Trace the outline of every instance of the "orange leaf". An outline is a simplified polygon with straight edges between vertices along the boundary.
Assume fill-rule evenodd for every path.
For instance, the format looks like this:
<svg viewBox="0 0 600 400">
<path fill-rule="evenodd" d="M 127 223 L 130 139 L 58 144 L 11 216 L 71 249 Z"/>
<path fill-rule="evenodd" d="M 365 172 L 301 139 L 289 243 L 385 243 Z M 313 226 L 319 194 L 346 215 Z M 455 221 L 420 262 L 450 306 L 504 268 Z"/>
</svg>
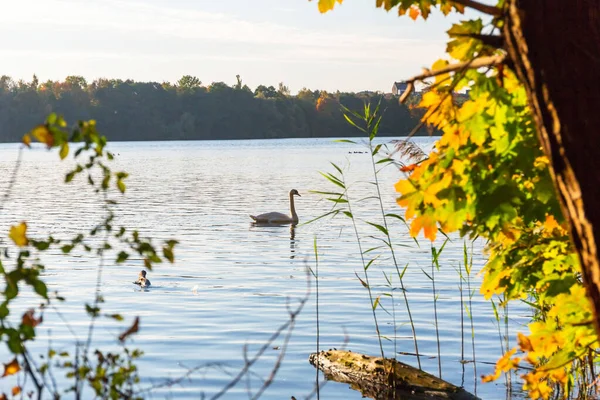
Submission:
<svg viewBox="0 0 600 400">
<path fill-rule="evenodd" d="M 0 400 L 6 400 L 8 399 L 6 395 L 7 394 L 1 393 L 0 394 Z"/>
<path fill-rule="evenodd" d="M 22 324 L 26 326 L 36 327 L 38 325 L 43 321 L 43 316 L 41 316 L 37 320 L 34 316 L 34 312 L 35 313 L 34 309 L 31 309 L 24 313 L 22 319 Z"/>
<path fill-rule="evenodd" d="M 435 219 L 430 215 L 425 214 L 418 217 L 413 220 L 411 224 L 410 231 L 410 236 L 416 237 L 419 233 L 423 228 L 425 237 L 433 241 L 435 240 L 437 233 L 437 224 Z"/>
<path fill-rule="evenodd" d="M 400 170 L 403 172 L 411 172 L 418 166 L 415 162 L 415 164 L 406 165 L 401 167 Z"/>
<path fill-rule="evenodd" d="M 16 396 L 21 393 L 21 387 L 19 386 L 14 386 L 12 389 L 12 395 L 15 396 Z"/>
<path fill-rule="evenodd" d="M 414 20 L 416 20 L 420 14 L 420 13 L 419 9 L 415 6 L 411 6 L 409 12 L 409 17 Z"/>
<path fill-rule="evenodd" d="M 526 336 L 519 332 L 518 335 L 518 343 L 521 350 L 525 352 L 534 351 L 533 345 L 531 343 L 530 339 Z"/>
<path fill-rule="evenodd" d="M 551 215 L 547 215 L 546 218 L 544 225 L 544 229 L 549 232 L 552 232 L 554 229 L 559 227 L 559 225 L 555 218 Z"/>
<path fill-rule="evenodd" d="M 48 148 L 51 148 L 54 144 L 54 138 L 52 134 L 49 130 L 47 126 L 43 125 L 39 125 L 30 132 L 39 142 L 44 143 L 46 144 Z"/>
<path fill-rule="evenodd" d="M 21 369 L 18 362 L 16 356 L 12 361 L 6 364 L 2 364 L 4 365 L 4 372 L 2 376 L 3 377 L 9 376 L 18 373 Z"/>
</svg>

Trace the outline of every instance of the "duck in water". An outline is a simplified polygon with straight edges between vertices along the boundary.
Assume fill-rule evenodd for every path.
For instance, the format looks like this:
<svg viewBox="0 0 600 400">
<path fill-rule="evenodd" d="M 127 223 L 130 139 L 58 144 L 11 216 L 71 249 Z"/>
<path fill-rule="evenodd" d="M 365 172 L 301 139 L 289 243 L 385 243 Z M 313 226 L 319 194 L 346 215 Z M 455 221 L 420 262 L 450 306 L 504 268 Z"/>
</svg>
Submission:
<svg viewBox="0 0 600 400">
<path fill-rule="evenodd" d="M 150 286 L 151 284 L 149 280 L 149 279 L 146 278 L 146 272 L 147 271 L 143 270 L 139 273 L 137 281 L 134 282 L 134 284 L 140 285 L 140 286 L 145 288 Z"/>
</svg>

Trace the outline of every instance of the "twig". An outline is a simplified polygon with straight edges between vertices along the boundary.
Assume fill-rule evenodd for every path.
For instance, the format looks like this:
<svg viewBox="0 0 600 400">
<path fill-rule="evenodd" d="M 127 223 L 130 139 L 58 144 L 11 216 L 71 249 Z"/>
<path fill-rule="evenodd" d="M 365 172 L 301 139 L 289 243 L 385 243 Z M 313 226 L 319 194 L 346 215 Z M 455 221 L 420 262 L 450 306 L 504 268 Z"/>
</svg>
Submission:
<svg viewBox="0 0 600 400">
<path fill-rule="evenodd" d="M 30 363 L 30 362 L 26 348 L 25 348 L 23 353 L 22 355 L 25 363 L 27 375 L 31 377 L 34 384 L 36 388 L 38 397 L 37 396 L 38 400 L 41 400 L 43 391 L 45 385 L 39 382 Z"/>
<path fill-rule="evenodd" d="M 452 72 L 461 71 L 468 69 L 477 69 L 483 67 L 495 66 L 503 63 L 506 58 L 506 54 L 504 53 L 493 56 L 480 57 L 467 61 L 459 63 L 451 64 L 443 68 L 437 69 L 435 70 L 425 69 L 423 73 L 406 80 L 407 85 L 406 89 L 399 99 L 399 103 L 404 103 L 408 98 L 414 89 L 414 84 L 416 81 L 420 81 L 440 75 Z"/>
<path fill-rule="evenodd" d="M 2 198 L 2 202 L 0 202 L 0 213 L 4 208 L 6 203 L 10 197 L 13 188 L 15 184 L 18 173 L 22 160 L 23 147 L 20 147 L 15 165 L 7 188 Z"/>
<path fill-rule="evenodd" d="M 53 309 L 65 325 L 69 331 L 75 339 L 76 343 L 80 343 L 79 339 L 78 339 L 77 335 L 71 326 L 68 321 L 64 316 L 58 309 L 57 307 L 52 304 L 50 304 L 50 308 Z"/>
<path fill-rule="evenodd" d="M 95 321 L 98 317 L 97 313 L 98 305 L 100 302 L 100 296 L 102 279 L 102 275 L 105 259 L 105 253 L 106 249 L 103 247 L 100 253 L 100 258 L 98 268 L 93 308 L 86 342 L 84 346 L 82 357 L 84 363 L 88 364 L 88 354 L 92 339 L 94 329 Z M 106 228 L 106 224 L 112 214 L 107 204 L 107 196 L 106 191 L 103 192 L 105 203 L 104 201 L 104 206 L 108 213 L 108 217 L 104 220 L 105 226 L 105 235 L 103 245 L 107 244 L 109 239 L 109 232 Z M 79 379 L 79 374 L 76 372 L 76 399 L 79 400 L 81 395 L 80 390 L 80 386 L 83 385 L 83 381 Z"/>
<path fill-rule="evenodd" d="M 295 319 L 296 315 L 294 313 L 290 313 L 290 318 L 291 322 L 288 328 L 279 356 L 278 356 L 269 376 L 256 393 L 252 398 L 252 400 L 257 400 L 272 383 L 278 371 L 285 356 L 290 339 L 295 326 Z"/>
<path fill-rule="evenodd" d="M 317 242 L 316 235 L 314 238 L 315 265 L 316 266 L 315 273 L 316 297 L 316 350 L 318 354 L 320 345 L 320 330 L 319 307 L 319 263 Z M 319 369 L 317 363 L 315 383 L 316 390 L 317 400 L 320 400 Z"/>
<path fill-rule="evenodd" d="M 247 374 L 246 377 L 246 391 L 248 395 L 248 399 L 251 400 L 253 399 L 251 384 L 251 378 L 249 374 Z M 244 365 L 248 363 L 248 344 L 246 343 L 243 348 L 244 361 Z"/>
<path fill-rule="evenodd" d="M 472 0 L 451 0 L 455 3 L 460 4 L 486 14 L 491 15 L 495 17 L 499 17 L 503 15 L 503 11 L 499 8 L 494 6 L 488 5 Z"/>
<path fill-rule="evenodd" d="M 292 329 L 295 323 L 295 318 L 299 315 L 308 299 L 310 295 L 310 273 L 307 267 L 307 289 L 305 295 L 300 300 L 298 307 L 294 310 L 289 310 L 290 318 L 278 328 L 260 348 L 256 353 L 254 357 L 246 362 L 243 368 L 239 372 L 224 388 L 211 398 L 211 400 L 215 400 L 221 397 L 237 384 L 249 371 L 249 370 L 267 350 L 276 339 L 280 336 L 282 332 L 289 328 Z M 275 375 L 263 383 L 263 387 L 270 384 Z M 291 332 L 289 332 L 285 339 L 284 346 L 287 346 L 287 342 L 290 338 Z M 274 368 L 279 368 L 277 362 Z M 280 363 L 279 357 L 278 359 L 278 363 Z"/>
<path fill-rule="evenodd" d="M 224 373 L 229 374 L 224 368 L 226 364 L 218 362 L 211 362 L 203 365 L 192 368 L 188 368 L 186 373 L 177 378 L 172 379 L 168 379 L 161 383 L 151 385 L 151 386 L 141 389 L 134 393 L 136 395 L 140 395 L 144 393 L 149 393 L 157 389 L 166 387 L 170 387 L 180 383 L 188 378 L 193 374 L 203 369 L 214 368 L 220 368 Z"/>
<path fill-rule="evenodd" d="M 48 374 L 53 385 L 54 391 L 56 393 L 58 393 L 58 386 L 54 375 L 52 371 L 52 366 L 49 358 L 47 362 L 48 368 Z M 51 331 L 49 331 L 48 346 L 49 350 L 53 349 L 52 348 L 51 335 Z"/>
</svg>

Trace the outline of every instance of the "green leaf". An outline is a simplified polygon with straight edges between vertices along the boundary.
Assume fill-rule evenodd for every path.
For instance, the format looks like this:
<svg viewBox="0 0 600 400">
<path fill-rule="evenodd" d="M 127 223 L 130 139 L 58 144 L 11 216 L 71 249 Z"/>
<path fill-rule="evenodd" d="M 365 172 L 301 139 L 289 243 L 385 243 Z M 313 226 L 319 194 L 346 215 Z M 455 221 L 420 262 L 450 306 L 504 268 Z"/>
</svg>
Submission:
<svg viewBox="0 0 600 400">
<path fill-rule="evenodd" d="M 72 181 L 76 173 L 75 171 L 71 171 L 65 175 L 65 182 L 68 183 Z"/>
<path fill-rule="evenodd" d="M 113 319 L 117 321 L 123 321 L 124 319 L 122 315 L 120 314 L 107 314 L 106 317 Z"/>
<path fill-rule="evenodd" d="M 121 193 L 125 193 L 126 189 L 126 186 L 122 179 L 118 179 L 116 182 L 116 184 L 118 188 Z"/>
<path fill-rule="evenodd" d="M 383 145 L 379 144 L 373 149 L 372 153 L 372 157 L 373 156 L 377 155 L 380 150 L 382 146 Z"/>
<path fill-rule="evenodd" d="M 373 310 L 375 310 L 376 309 L 380 302 L 380 297 L 382 296 L 378 296 L 375 300 L 373 304 Z"/>
<path fill-rule="evenodd" d="M 343 175 L 342 169 L 334 163 L 332 162 L 329 163 L 339 172 L 339 174 Z"/>
<path fill-rule="evenodd" d="M 46 299 L 48 299 L 48 295 L 47 288 L 46 284 L 42 281 L 38 279 L 36 279 L 31 283 L 36 293 L 42 297 Z"/>
<path fill-rule="evenodd" d="M 398 219 L 403 222 L 405 223 L 406 222 L 404 218 L 399 215 L 392 213 L 388 213 L 384 215 L 387 217 L 390 217 Z"/>
<path fill-rule="evenodd" d="M 356 144 L 356 142 L 351 140 L 345 139 L 337 139 L 339 140 L 334 140 L 334 142 L 343 143 L 347 143 Z"/>
<path fill-rule="evenodd" d="M 9 314 L 8 301 L 4 301 L 1 305 L 0 303 L 0 319 L 5 319 Z"/>
<path fill-rule="evenodd" d="M 368 288 L 369 288 L 369 285 L 359 277 L 357 273 L 355 272 L 356 277 L 358 278 L 363 287 Z"/>
<path fill-rule="evenodd" d="M 86 311 L 90 316 L 97 317 L 100 310 L 100 308 L 96 306 L 90 306 L 89 304 L 85 304 L 85 307 Z"/>
<path fill-rule="evenodd" d="M 429 279 L 429 280 L 433 281 L 434 280 L 425 270 L 421 269 L 421 270 Z"/>
<path fill-rule="evenodd" d="M 118 255 L 116 261 L 116 263 L 122 263 L 128 259 L 129 258 L 129 254 L 123 251 L 121 251 Z"/>
<path fill-rule="evenodd" d="M 316 191 L 311 191 L 313 190 L 309 191 L 311 193 L 323 195 L 332 195 L 340 197 L 344 195 L 341 193 L 334 192 Z"/>
<path fill-rule="evenodd" d="M 163 247 L 163 254 L 166 259 L 170 261 L 168 262 L 174 263 L 174 255 L 172 249 L 168 247 Z"/>
<path fill-rule="evenodd" d="M 16 283 L 17 282 L 7 282 L 4 294 L 7 301 L 15 298 L 18 294 L 18 287 Z"/>
<path fill-rule="evenodd" d="M 404 276 L 404 275 L 407 270 L 409 264 L 407 263 L 403 269 L 400 275 L 399 274 L 399 279 L 402 280 Z"/>
<path fill-rule="evenodd" d="M 68 142 L 63 142 L 65 143 L 62 143 L 59 154 L 61 160 L 66 158 L 69 152 L 69 146 Z"/>
<path fill-rule="evenodd" d="M 340 187 L 344 189 L 345 189 L 345 186 L 342 181 L 341 181 L 330 173 L 326 173 L 320 172 L 321 175 L 331 182 Z"/>
<path fill-rule="evenodd" d="M 381 225 L 373 223 L 372 222 L 366 221 L 366 223 L 376 228 L 387 236 L 388 234 L 388 230 L 384 227 Z"/>
</svg>

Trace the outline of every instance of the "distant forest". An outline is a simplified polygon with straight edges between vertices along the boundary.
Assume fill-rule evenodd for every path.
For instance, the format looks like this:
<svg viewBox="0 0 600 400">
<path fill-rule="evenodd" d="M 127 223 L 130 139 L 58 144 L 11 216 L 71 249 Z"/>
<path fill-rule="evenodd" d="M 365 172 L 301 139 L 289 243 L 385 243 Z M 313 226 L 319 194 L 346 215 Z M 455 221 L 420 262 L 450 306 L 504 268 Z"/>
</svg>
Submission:
<svg viewBox="0 0 600 400">
<path fill-rule="evenodd" d="M 253 92 L 237 75 L 237 84 L 230 86 L 222 82 L 215 82 L 206 86 L 196 77 L 187 75 L 175 83 L 137 82 L 131 80 L 99 79 L 89 83 L 81 76 L 69 76 L 63 82 L 49 81 L 40 83 L 35 75 L 31 82 L 15 81 L 7 76 L 0 77 L 0 142 L 19 142 L 24 134 L 43 121 L 49 113 L 55 112 L 64 116 L 70 124 L 78 120 L 97 119 L 99 131 L 114 141 L 236 139 L 334 137 L 358 136 L 362 134 L 343 119 L 339 104 L 361 112 L 364 102 L 382 100 L 382 109 L 386 109 L 379 135 L 399 136 L 408 134 L 418 123 L 419 117 L 405 105 L 399 105 L 397 97 L 370 92 L 352 93 L 328 93 L 324 91 L 303 89 L 296 95 L 291 95 L 287 87 L 281 83 L 278 87 L 260 85 Z"/>
</svg>

